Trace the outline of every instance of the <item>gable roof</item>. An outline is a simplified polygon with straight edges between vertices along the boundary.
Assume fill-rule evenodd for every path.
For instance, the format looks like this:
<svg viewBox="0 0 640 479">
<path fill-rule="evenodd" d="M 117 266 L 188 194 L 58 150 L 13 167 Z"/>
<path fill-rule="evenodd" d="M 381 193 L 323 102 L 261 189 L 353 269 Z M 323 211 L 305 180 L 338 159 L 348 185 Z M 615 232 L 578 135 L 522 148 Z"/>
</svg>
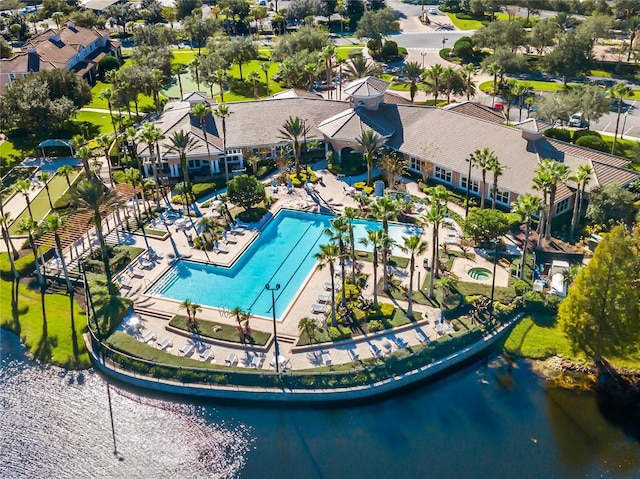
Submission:
<svg viewBox="0 0 640 479">
<path fill-rule="evenodd" d="M 282 91 L 271 96 L 266 99 L 272 99 L 295 98 L 322 98 L 322 96 L 316 93 L 300 89 L 294 88 Z"/>
<path fill-rule="evenodd" d="M 467 101 L 460 103 L 453 103 L 444 107 L 444 109 L 474 117 L 494 123 L 501 124 L 506 121 L 504 114 L 497 111 L 487 106 L 474 102 Z"/>
<path fill-rule="evenodd" d="M 359 98 L 381 96 L 386 92 L 390 85 L 386 81 L 373 77 L 369 76 L 353 81 L 343 90 L 346 95 Z"/>
</svg>

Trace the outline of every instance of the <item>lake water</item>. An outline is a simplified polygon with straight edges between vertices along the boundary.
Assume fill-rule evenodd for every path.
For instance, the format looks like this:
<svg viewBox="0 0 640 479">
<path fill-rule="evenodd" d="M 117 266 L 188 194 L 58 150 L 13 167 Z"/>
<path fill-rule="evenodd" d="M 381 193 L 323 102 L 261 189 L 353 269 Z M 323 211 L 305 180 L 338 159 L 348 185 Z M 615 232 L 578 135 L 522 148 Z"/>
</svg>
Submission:
<svg viewBox="0 0 640 479">
<path fill-rule="evenodd" d="M 640 478 L 640 445 L 602 417 L 592 394 L 549 389 L 520 362 L 510 372 L 498 357 L 487 368 L 478 362 L 439 381 L 422 386 L 400 396 L 364 405 L 330 409 L 224 404 L 155 396 L 112 384 L 111 389 L 115 427 L 120 457 L 114 457 L 105 381 L 94 371 L 72 372 L 43 367 L 25 358 L 17 337 L 2 330 L 0 372 L 0 477 L 5 478 L 254 478 L 258 479 L 317 478 L 562 478 Z"/>
</svg>

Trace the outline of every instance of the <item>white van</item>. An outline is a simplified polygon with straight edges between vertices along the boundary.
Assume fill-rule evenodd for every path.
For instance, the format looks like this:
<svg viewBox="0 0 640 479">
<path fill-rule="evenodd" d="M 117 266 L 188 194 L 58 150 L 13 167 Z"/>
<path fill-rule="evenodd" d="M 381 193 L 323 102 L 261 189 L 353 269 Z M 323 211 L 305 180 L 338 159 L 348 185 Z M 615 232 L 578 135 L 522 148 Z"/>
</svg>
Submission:
<svg viewBox="0 0 640 479">
<path fill-rule="evenodd" d="M 583 114 L 581 113 L 576 113 L 571 116 L 571 117 L 568 122 L 569 126 L 578 128 L 582 127 L 586 125 L 583 118 Z"/>
</svg>

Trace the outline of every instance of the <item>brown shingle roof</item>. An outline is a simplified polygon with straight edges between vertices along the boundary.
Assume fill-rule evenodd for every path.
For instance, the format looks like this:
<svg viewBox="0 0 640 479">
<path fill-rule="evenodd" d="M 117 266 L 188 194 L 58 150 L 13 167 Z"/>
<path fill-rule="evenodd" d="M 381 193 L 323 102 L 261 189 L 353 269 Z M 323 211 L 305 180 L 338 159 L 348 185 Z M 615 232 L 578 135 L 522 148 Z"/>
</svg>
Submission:
<svg viewBox="0 0 640 479">
<path fill-rule="evenodd" d="M 444 109 L 487 121 L 494 123 L 501 124 L 505 122 L 505 118 L 503 114 L 498 112 L 491 108 L 478 103 L 467 101 L 468 102 L 454 103 L 446 106 Z"/>
<path fill-rule="evenodd" d="M 389 87 L 389 83 L 378 78 L 369 76 L 369 77 L 362 78 L 354 81 L 344 88 L 344 92 L 347 96 L 360 97 L 370 97 L 383 95 Z"/>
</svg>

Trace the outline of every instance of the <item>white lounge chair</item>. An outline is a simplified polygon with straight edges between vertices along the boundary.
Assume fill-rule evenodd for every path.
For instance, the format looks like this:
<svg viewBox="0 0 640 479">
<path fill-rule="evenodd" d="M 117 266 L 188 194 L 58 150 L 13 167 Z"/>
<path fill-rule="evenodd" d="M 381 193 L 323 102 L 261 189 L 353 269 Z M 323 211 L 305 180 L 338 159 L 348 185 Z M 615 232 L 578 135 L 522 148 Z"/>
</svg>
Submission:
<svg viewBox="0 0 640 479">
<path fill-rule="evenodd" d="M 376 358 L 381 356 L 382 354 L 381 350 L 380 349 L 377 345 L 373 344 L 369 344 L 369 348 L 373 356 L 376 357 Z"/>
<path fill-rule="evenodd" d="M 395 336 L 394 341 L 398 348 L 403 349 L 401 348 L 406 348 L 408 345 L 406 341 L 401 337 L 396 337 Z"/>
<path fill-rule="evenodd" d="M 416 338 L 422 343 L 428 343 L 429 341 L 426 335 L 420 331 L 416 331 Z"/>
<path fill-rule="evenodd" d="M 219 243 L 217 250 L 220 253 L 229 253 L 229 249 L 226 245 L 220 244 Z"/>
<path fill-rule="evenodd" d="M 140 258 L 138 261 L 138 262 L 142 268 L 147 269 L 152 269 L 155 265 L 154 263 L 144 258 Z"/>
<path fill-rule="evenodd" d="M 148 331 L 142 335 L 142 341 L 146 343 L 148 342 L 156 339 L 156 335 L 155 332 L 151 331 Z"/>
<path fill-rule="evenodd" d="M 130 267 L 130 269 L 129 270 L 132 275 L 132 276 L 142 278 L 145 276 L 145 273 L 141 270 L 138 268 L 134 267 Z"/>
<path fill-rule="evenodd" d="M 116 279 L 116 281 L 121 287 L 122 288 L 132 288 L 133 284 L 131 280 L 128 278 L 120 277 Z"/>
<path fill-rule="evenodd" d="M 318 304 L 312 304 L 311 306 L 311 310 L 313 314 L 328 314 L 330 308 L 326 305 Z"/>
<path fill-rule="evenodd" d="M 331 291 L 332 287 L 332 283 L 330 282 L 325 282 L 324 285 L 324 289 L 327 291 Z M 341 290 L 341 287 L 339 283 L 337 281 L 336 283 L 334 283 L 336 292 Z"/>
<path fill-rule="evenodd" d="M 193 353 L 194 347 L 192 344 L 188 343 L 180 350 L 180 353 L 186 357 Z"/>
<path fill-rule="evenodd" d="M 172 346 L 172 341 L 170 338 L 166 337 L 160 341 L 156 343 L 158 348 L 162 350 Z"/>
<path fill-rule="evenodd" d="M 226 243 L 231 244 L 237 244 L 238 242 L 237 238 L 236 238 L 233 236 L 227 236 L 225 239 Z"/>
<path fill-rule="evenodd" d="M 200 352 L 199 355 L 201 360 L 206 362 L 207 361 L 212 357 L 214 356 L 212 348 L 207 348 Z"/>
<path fill-rule="evenodd" d="M 359 360 L 359 356 L 358 352 L 354 349 L 350 349 L 348 350 L 347 350 L 350 357 L 352 361 L 356 361 Z"/>
<path fill-rule="evenodd" d="M 330 303 L 331 301 L 331 296 L 327 294 L 319 294 L 317 297 L 317 298 L 318 303 Z"/>
</svg>

